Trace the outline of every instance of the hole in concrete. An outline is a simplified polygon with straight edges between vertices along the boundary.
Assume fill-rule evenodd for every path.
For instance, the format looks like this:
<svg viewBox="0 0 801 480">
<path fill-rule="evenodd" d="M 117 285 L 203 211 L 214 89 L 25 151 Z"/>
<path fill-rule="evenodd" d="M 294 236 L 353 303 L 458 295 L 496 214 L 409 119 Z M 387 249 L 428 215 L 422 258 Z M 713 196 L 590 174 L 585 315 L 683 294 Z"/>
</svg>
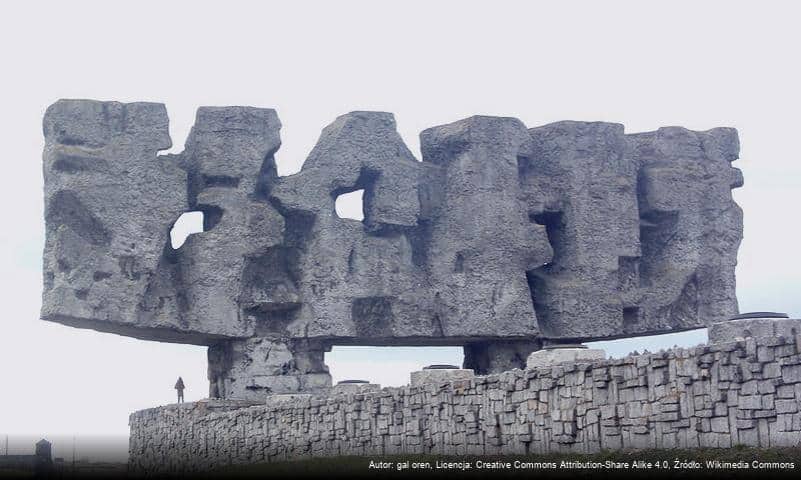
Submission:
<svg viewBox="0 0 801 480">
<path fill-rule="evenodd" d="M 335 211 L 338 217 L 362 221 L 364 218 L 364 203 L 363 198 L 365 190 L 361 189 L 350 192 L 341 194 L 336 198 L 335 205 Z"/>
<path fill-rule="evenodd" d="M 639 307 L 625 307 L 622 312 L 623 318 L 623 322 L 624 326 L 632 325 L 639 322 Z"/>
<path fill-rule="evenodd" d="M 547 280 L 550 275 L 558 272 L 561 268 L 563 259 L 569 258 L 567 240 L 565 230 L 565 223 L 562 211 L 544 211 L 539 213 L 529 212 L 529 221 L 545 227 L 548 241 L 553 251 L 551 260 L 532 270 L 526 272 L 527 279 L 533 306 L 537 319 L 537 323 L 541 331 L 547 335 L 558 335 L 559 331 L 554 331 L 551 318 L 553 312 L 549 305 L 550 294 Z"/>
<path fill-rule="evenodd" d="M 426 366 L 433 364 L 452 364 L 460 367 L 464 361 L 463 346 L 451 346 L 435 347 L 429 346 L 405 347 L 338 346 L 334 346 L 331 351 L 325 354 L 325 362 L 332 376 L 333 385 L 342 380 L 357 378 L 380 384 L 384 387 L 395 387 L 409 384 L 411 372 L 421 370 Z"/>
<path fill-rule="evenodd" d="M 170 232 L 171 243 L 172 249 L 178 249 L 184 244 L 188 236 L 195 233 L 200 233 L 204 231 L 204 214 L 200 211 L 184 212 L 175 222 Z"/>
<path fill-rule="evenodd" d="M 552 268 L 560 264 L 560 260 L 566 256 L 565 245 L 566 240 L 564 231 L 565 227 L 562 211 L 546 211 L 539 213 L 529 215 L 530 221 L 540 225 L 545 226 L 548 240 L 553 250 L 553 255 L 552 259 L 549 263 Z"/>
</svg>

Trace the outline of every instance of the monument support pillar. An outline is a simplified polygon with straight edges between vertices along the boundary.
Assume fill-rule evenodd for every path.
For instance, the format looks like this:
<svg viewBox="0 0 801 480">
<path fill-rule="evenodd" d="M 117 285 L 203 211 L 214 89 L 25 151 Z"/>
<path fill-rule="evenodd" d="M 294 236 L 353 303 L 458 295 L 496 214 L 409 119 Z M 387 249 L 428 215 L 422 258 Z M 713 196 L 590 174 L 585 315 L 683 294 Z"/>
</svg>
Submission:
<svg viewBox="0 0 801 480">
<path fill-rule="evenodd" d="M 255 337 L 249 339 L 225 341 L 210 346 L 208 352 L 208 376 L 210 384 L 210 398 L 216 398 L 261 401 L 274 394 L 313 393 L 322 391 L 331 387 L 331 377 L 324 363 L 324 346 L 304 340 L 294 340 L 266 337 Z"/>
<path fill-rule="evenodd" d="M 542 342 L 535 340 L 499 340 L 471 343 L 464 346 L 464 369 L 471 369 L 478 375 L 497 373 L 513 369 L 525 369 L 526 361 L 530 354 L 542 348 Z"/>
</svg>

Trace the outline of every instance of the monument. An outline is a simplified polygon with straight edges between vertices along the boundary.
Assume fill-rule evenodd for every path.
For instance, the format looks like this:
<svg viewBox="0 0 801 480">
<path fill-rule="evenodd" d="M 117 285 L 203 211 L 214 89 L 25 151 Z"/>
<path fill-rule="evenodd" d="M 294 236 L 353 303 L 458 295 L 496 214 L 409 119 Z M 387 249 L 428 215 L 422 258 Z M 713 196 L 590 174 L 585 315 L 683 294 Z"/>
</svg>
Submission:
<svg viewBox="0 0 801 480">
<path fill-rule="evenodd" d="M 158 154 L 171 147 L 166 110 L 162 104 L 61 100 L 49 107 L 44 119 L 45 238 L 42 319 L 149 340 L 208 345 L 210 397 L 259 401 L 271 394 L 318 393 L 332 386 L 323 353 L 335 345 L 463 345 L 464 367 L 482 375 L 524 367 L 529 354 L 547 346 L 685 330 L 712 325 L 737 313 L 734 272 L 742 230 L 741 212 L 730 191 L 742 185 L 742 175 L 730 164 L 739 157 L 737 131 L 724 127 L 701 132 L 674 127 L 627 135 L 621 124 L 565 121 L 529 129 L 518 119 L 477 116 L 421 132 L 421 162 L 404 145 L 390 113 L 352 111 L 327 126 L 298 174 L 278 176 L 274 156 L 280 145 L 280 122 L 275 110 L 244 107 L 201 107 L 181 154 Z M 176 219 L 189 210 L 203 212 L 203 233 L 191 235 L 181 247 L 173 250 L 168 236 Z M 364 189 L 364 221 L 339 218 L 333 208 L 338 195 Z"/>
</svg>

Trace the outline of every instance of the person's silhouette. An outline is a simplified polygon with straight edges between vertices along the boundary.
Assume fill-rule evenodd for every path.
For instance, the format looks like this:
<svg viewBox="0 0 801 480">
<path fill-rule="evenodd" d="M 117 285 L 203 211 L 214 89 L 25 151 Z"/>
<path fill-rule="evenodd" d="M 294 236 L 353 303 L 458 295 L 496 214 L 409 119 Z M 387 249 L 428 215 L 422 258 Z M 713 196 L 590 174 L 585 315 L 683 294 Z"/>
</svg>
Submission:
<svg viewBox="0 0 801 480">
<path fill-rule="evenodd" d="M 174 387 L 177 391 L 178 403 L 182 403 L 184 400 L 184 393 L 185 386 L 183 381 L 180 375 Z"/>
</svg>

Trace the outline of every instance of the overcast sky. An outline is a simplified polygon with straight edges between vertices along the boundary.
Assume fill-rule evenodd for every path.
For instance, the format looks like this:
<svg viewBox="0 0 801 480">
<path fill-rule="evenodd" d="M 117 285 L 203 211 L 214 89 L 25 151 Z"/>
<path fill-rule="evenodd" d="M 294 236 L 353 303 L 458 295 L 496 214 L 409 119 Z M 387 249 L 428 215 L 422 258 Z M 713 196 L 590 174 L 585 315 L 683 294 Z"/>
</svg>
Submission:
<svg viewBox="0 0 801 480">
<path fill-rule="evenodd" d="M 173 401 L 175 377 L 184 376 L 189 401 L 207 395 L 205 348 L 149 342 L 60 326 L 38 320 L 41 290 L 41 254 L 44 234 L 41 152 L 43 144 L 41 118 L 47 106 L 60 98 L 164 102 L 171 117 L 172 152 L 180 151 L 199 105 L 247 105 L 276 108 L 281 119 L 283 145 L 277 156 L 279 174 L 296 173 L 324 127 L 339 115 L 356 109 L 394 112 L 401 135 L 419 157 L 419 131 L 476 114 L 515 116 L 531 127 L 565 119 L 622 122 L 630 134 L 673 124 L 703 130 L 723 125 L 739 129 L 742 157 L 734 164 L 744 171 L 745 186 L 734 193 L 745 214 L 745 237 L 739 253 L 738 292 L 741 310 L 779 310 L 801 317 L 798 195 L 801 191 L 801 164 L 798 160 L 800 96 L 798 2 L 560 2 L 374 1 L 282 2 L 281 6 L 227 0 L 214 7 L 204 2 L 94 2 L 3 2 L 0 8 L 2 171 L 3 226 L 0 232 L 0 263 L 3 273 L 0 342 L 0 433 L 63 434 L 127 433 L 127 416 L 132 411 Z M 392 386 L 407 382 L 409 372 L 429 363 L 461 363 L 459 349 L 398 349 L 337 348 L 326 358 L 335 379 L 359 377 Z M 704 331 L 658 339 L 635 339 L 606 347 L 611 354 L 704 341 Z"/>
</svg>

